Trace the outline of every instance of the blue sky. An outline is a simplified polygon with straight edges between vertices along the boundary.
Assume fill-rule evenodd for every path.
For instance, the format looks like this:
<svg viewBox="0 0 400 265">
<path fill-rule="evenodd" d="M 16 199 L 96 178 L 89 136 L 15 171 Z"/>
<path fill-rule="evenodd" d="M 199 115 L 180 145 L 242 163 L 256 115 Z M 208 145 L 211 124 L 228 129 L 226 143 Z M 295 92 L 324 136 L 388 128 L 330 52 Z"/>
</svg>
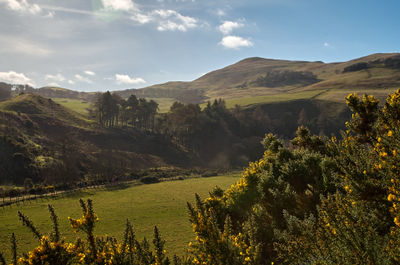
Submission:
<svg viewBox="0 0 400 265">
<path fill-rule="evenodd" d="M 374 53 L 399 51 L 400 40 L 398 11 L 400 7 L 400 1 L 376 0 L 246 0 L 46 0 L 0 0 L 0 80 L 12 83 L 27 83 L 37 87 L 52 85 L 83 91 L 99 91 L 138 88 L 169 81 L 188 81 L 193 80 L 210 71 L 221 68 L 245 58 L 254 56 L 266 58 L 330 62 L 345 61 Z"/>
</svg>

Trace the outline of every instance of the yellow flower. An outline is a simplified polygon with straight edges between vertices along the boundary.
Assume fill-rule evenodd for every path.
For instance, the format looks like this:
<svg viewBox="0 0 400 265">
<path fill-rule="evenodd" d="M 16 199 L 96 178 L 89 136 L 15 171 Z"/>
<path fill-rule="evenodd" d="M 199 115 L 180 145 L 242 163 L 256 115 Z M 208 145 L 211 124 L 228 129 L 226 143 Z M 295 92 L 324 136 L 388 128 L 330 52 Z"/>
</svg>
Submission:
<svg viewBox="0 0 400 265">
<path fill-rule="evenodd" d="M 400 221 L 399 217 L 395 217 L 394 219 L 394 223 L 398 226 L 400 226 Z"/>
<path fill-rule="evenodd" d="M 389 194 L 387 198 L 388 201 L 392 201 L 396 199 L 396 195 L 392 194 Z"/>
<path fill-rule="evenodd" d="M 393 136 L 393 133 L 390 129 L 387 134 L 389 137 Z"/>
<path fill-rule="evenodd" d="M 85 254 L 81 253 L 80 253 L 78 255 L 79 259 L 80 257 L 79 262 L 82 263 L 84 262 Z"/>
</svg>

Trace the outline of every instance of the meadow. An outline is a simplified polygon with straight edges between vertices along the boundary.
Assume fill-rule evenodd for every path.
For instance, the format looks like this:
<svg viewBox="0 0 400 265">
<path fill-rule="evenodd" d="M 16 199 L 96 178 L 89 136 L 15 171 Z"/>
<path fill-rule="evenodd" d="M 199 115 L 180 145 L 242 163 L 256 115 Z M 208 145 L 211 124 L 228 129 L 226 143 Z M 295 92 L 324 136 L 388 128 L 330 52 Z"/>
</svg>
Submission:
<svg viewBox="0 0 400 265">
<path fill-rule="evenodd" d="M 188 218 L 186 202 L 194 202 L 194 193 L 198 193 L 203 199 L 216 185 L 224 189 L 235 183 L 241 175 L 236 173 L 228 175 L 205 178 L 196 178 L 177 181 L 170 181 L 147 185 L 140 185 L 136 184 L 100 189 L 90 189 L 54 198 L 28 202 L 10 207 L 0 208 L 0 249 L 6 256 L 10 258 L 9 239 L 12 232 L 16 235 L 19 253 L 30 249 L 37 245 L 32 233 L 18 221 L 17 211 L 21 211 L 29 217 L 44 235 L 52 229 L 47 208 L 48 203 L 53 205 L 59 218 L 60 230 L 67 240 L 71 240 L 83 234 L 75 234 L 70 227 L 67 219 L 68 217 L 79 218 L 82 214 L 78 199 L 93 199 L 94 208 L 100 219 L 96 227 L 96 235 L 108 234 L 121 239 L 127 218 L 131 221 L 134 227 L 137 238 L 141 240 L 144 236 L 152 241 L 153 229 L 155 225 L 160 229 L 162 237 L 166 240 L 166 250 L 171 255 L 175 254 L 183 255 L 189 241 L 194 240 L 194 234 Z"/>
<path fill-rule="evenodd" d="M 91 103 L 87 101 L 81 99 L 77 99 L 57 98 L 52 98 L 52 100 L 59 104 L 72 110 L 79 113 L 84 115 L 88 114 L 88 110 L 91 106 Z"/>
<path fill-rule="evenodd" d="M 242 106 L 247 106 L 255 104 L 271 103 L 278 102 L 282 102 L 300 99 L 310 99 L 315 97 L 324 92 L 326 90 L 311 90 L 309 91 L 305 91 L 289 93 L 282 93 L 260 96 L 246 97 L 246 96 L 239 98 L 230 98 L 225 99 L 226 104 L 227 108 L 233 108 L 237 105 Z M 201 104 L 202 108 L 206 106 L 205 102 L 204 104 Z"/>
</svg>

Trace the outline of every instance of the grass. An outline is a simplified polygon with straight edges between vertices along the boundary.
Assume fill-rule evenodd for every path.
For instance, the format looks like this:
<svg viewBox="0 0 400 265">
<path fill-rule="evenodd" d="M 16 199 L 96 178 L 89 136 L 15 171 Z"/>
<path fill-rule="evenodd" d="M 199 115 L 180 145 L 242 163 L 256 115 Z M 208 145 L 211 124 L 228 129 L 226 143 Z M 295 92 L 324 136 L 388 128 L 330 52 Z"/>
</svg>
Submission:
<svg viewBox="0 0 400 265">
<path fill-rule="evenodd" d="M 77 218 L 81 216 L 81 210 L 79 206 L 79 198 L 87 199 L 91 198 L 94 203 L 94 208 L 100 219 L 96 229 L 98 235 L 106 234 L 115 236 L 121 240 L 127 217 L 133 223 L 136 235 L 140 240 L 144 237 L 152 239 L 154 225 L 158 226 L 166 243 L 167 252 L 171 255 L 175 254 L 182 255 L 189 241 L 193 240 L 194 236 L 187 214 L 186 201 L 194 202 L 194 193 L 198 193 L 204 199 L 216 184 L 225 189 L 238 180 L 239 174 L 228 175 L 206 178 L 197 178 L 180 181 L 173 181 L 147 185 L 127 186 L 119 189 L 107 190 L 88 190 L 68 196 L 33 202 L 28 202 L 24 205 L 0 208 L 0 251 L 3 251 L 6 257 L 10 257 L 9 240 L 11 233 L 15 232 L 20 253 L 37 245 L 37 241 L 33 237 L 32 233 L 18 221 L 17 212 L 20 211 L 29 216 L 43 234 L 51 230 L 51 222 L 48 216 L 47 204 L 53 205 L 59 217 L 60 229 L 65 237 L 70 240 L 77 236 L 68 225 L 67 216 Z"/>
<path fill-rule="evenodd" d="M 86 109 L 90 108 L 91 103 L 87 101 L 79 99 L 75 99 L 57 98 L 52 98 L 52 100 L 61 105 L 72 110 L 81 114 L 86 115 L 88 114 L 88 110 Z"/>
<path fill-rule="evenodd" d="M 325 90 L 312 90 L 310 91 L 305 91 L 293 93 L 286 93 L 274 94 L 265 96 L 249 97 L 226 99 L 225 100 L 227 108 L 232 108 L 236 105 L 242 106 L 246 106 L 256 104 L 266 103 L 281 102 L 299 99 L 309 99 L 315 97 Z M 207 104 L 203 104 L 201 106 L 203 107 Z"/>
<path fill-rule="evenodd" d="M 170 109 L 170 108 L 173 104 L 177 100 L 173 98 L 148 98 L 146 97 L 147 100 L 152 100 L 156 101 L 159 105 L 159 109 L 158 112 L 161 113 L 167 113 Z"/>
<path fill-rule="evenodd" d="M 374 97 L 378 98 L 381 102 L 385 102 L 387 96 L 392 93 L 396 91 L 396 89 L 394 88 L 390 88 L 386 89 L 359 89 L 347 90 L 333 89 L 329 90 L 325 93 L 322 93 L 315 98 L 319 99 L 332 101 L 339 102 L 344 102 L 347 95 L 351 93 L 356 93 L 360 96 L 364 95 L 362 94 L 374 95 Z"/>
</svg>

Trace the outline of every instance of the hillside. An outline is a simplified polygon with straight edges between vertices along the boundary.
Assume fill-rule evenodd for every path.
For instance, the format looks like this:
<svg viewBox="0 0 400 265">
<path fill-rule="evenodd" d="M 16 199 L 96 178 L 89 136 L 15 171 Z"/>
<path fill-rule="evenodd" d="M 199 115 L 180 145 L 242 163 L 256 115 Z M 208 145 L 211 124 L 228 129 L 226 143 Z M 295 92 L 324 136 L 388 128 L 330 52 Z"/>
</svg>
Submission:
<svg viewBox="0 0 400 265">
<path fill-rule="evenodd" d="M 226 67 L 206 74 L 191 82 L 170 82 L 152 86 L 137 90 L 118 91 L 121 95 L 126 96 L 132 93 L 142 97 L 165 98 L 174 98 L 181 101 L 198 103 L 219 98 L 229 101 L 234 99 L 240 105 L 247 105 L 246 102 L 240 104 L 240 98 L 252 98 L 273 96 L 284 93 L 293 95 L 293 98 L 311 98 L 298 93 L 306 91 L 317 91 L 312 97 L 321 97 L 328 99 L 330 94 L 345 94 L 354 90 L 360 90 L 369 89 L 374 91 L 379 90 L 385 90 L 385 95 L 400 85 L 400 54 L 396 53 L 388 54 L 375 54 L 345 62 L 333 63 L 279 60 L 259 58 L 248 58 Z M 342 101 L 343 97 L 339 99 L 335 96 L 335 101 Z M 264 101 L 260 98 L 259 103 Z"/>
<path fill-rule="evenodd" d="M 187 154 L 161 135 L 153 133 L 139 131 L 132 128 L 124 129 L 120 128 L 106 129 L 98 127 L 93 121 L 88 120 L 80 114 L 70 110 L 51 100 L 37 95 L 24 94 L 0 103 L 0 145 L 4 148 L 0 149 L 0 183 L 17 183 L 21 184 L 26 176 L 30 176 L 35 182 L 53 182 L 56 176 L 59 182 L 66 182 L 72 179 L 61 179 L 72 175 L 77 179 L 93 176 L 100 173 L 104 176 L 124 175 L 140 169 L 153 167 L 189 164 Z"/>
</svg>

